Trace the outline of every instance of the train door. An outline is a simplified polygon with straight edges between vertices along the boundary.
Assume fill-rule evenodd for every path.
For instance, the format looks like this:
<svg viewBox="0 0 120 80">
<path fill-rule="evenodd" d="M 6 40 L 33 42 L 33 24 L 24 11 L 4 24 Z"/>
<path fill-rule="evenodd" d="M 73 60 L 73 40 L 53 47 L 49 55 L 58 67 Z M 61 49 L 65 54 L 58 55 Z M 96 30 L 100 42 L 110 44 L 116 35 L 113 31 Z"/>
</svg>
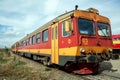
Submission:
<svg viewBox="0 0 120 80">
<path fill-rule="evenodd" d="M 52 53 L 51 55 L 52 61 L 52 63 L 58 64 L 58 23 L 52 25 L 52 31 L 51 29 L 52 35 L 52 40 L 51 44 L 52 50 L 51 49 Z"/>
</svg>

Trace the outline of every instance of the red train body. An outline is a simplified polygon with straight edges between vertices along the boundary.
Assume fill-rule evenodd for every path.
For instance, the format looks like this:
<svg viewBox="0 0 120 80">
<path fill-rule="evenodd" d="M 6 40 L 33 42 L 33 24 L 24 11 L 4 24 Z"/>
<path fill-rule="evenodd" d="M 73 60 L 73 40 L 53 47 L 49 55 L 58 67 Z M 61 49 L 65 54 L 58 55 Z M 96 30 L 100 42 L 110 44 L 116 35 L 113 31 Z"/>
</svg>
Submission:
<svg viewBox="0 0 120 80">
<path fill-rule="evenodd" d="M 99 15 L 98 11 L 95 9 L 91 8 L 85 11 L 81 10 L 74 10 L 61 15 L 52 20 L 41 27 L 35 31 L 25 37 L 21 40 L 15 43 L 12 47 L 12 51 L 18 54 L 33 58 L 35 60 L 39 60 L 45 64 L 46 65 L 55 64 L 67 67 L 68 69 L 70 66 L 72 71 L 74 67 L 77 70 L 73 71 L 76 73 L 83 74 L 89 74 L 96 73 L 98 69 L 98 66 L 99 62 L 110 59 L 112 54 L 112 45 L 111 29 L 109 19 L 103 16 Z"/>
<path fill-rule="evenodd" d="M 113 53 L 118 54 L 120 54 L 120 34 L 117 34 L 112 36 L 113 40 Z"/>
</svg>

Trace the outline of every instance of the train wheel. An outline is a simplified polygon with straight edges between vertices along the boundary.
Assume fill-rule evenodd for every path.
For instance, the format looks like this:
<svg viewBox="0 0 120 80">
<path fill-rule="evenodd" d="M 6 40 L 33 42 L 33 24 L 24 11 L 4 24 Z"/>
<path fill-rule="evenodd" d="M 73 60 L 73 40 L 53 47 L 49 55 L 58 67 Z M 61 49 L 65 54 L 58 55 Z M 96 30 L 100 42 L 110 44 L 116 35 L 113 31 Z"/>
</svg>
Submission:
<svg viewBox="0 0 120 80">
<path fill-rule="evenodd" d="M 43 65 L 47 66 L 47 62 L 45 61 L 43 61 Z"/>
<path fill-rule="evenodd" d="M 46 66 L 50 66 L 51 64 L 50 58 L 49 57 L 45 57 L 43 61 L 43 64 Z"/>
<path fill-rule="evenodd" d="M 24 53 L 20 53 L 20 56 L 24 56 Z"/>
<path fill-rule="evenodd" d="M 111 56 L 110 57 L 110 53 L 107 52 L 105 53 L 107 60 L 110 60 Z"/>
<path fill-rule="evenodd" d="M 51 61 L 50 60 L 47 62 L 47 66 L 50 66 L 51 65 Z"/>
<path fill-rule="evenodd" d="M 106 53 L 102 53 L 101 55 L 102 59 L 107 60 L 107 58 L 105 54 Z"/>
<path fill-rule="evenodd" d="M 74 71 L 74 70 L 78 69 L 78 67 L 76 63 L 72 62 L 71 63 L 70 61 L 66 63 L 64 67 L 65 71 L 70 72 Z"/>
<path fill-rule="evenodd" d="M 33 55 L 33 60 L 37 60 L 37 56 L 35 55 Z"/>
</svg>

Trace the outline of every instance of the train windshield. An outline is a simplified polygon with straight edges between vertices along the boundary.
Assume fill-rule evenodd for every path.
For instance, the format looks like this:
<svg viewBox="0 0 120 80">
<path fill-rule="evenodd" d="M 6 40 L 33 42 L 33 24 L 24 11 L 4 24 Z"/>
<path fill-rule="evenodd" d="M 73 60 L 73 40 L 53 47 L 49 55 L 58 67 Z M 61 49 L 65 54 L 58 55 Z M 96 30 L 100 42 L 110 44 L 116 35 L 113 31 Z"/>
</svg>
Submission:
<svg viewBox="0 0 120 80">
<path fill-rule="evenodd" d="M 90 20 L 79 18 L 78 21 L 78 27 L 80 34 L 81 34 L 92 35 L 90 36 L 95 35 L 95 29 L 94 24 L 92 20 Z"/>
<path fill-rule="evenodd" d="M 97 23 L 98 27 L 98 35 L 101 36 L 106 36 L 104 37 L 109 36 L 110 36 L 110 28 L 108 24 L 99 22 Z"/>
</svg>

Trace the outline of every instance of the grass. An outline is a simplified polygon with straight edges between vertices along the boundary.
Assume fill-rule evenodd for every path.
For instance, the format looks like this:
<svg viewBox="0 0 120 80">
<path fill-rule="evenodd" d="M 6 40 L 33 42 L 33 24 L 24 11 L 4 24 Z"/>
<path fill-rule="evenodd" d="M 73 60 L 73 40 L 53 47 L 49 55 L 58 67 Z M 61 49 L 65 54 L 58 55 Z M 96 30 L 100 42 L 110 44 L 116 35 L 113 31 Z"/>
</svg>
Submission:
<svg viewBox="0 0 120 80">
<path fill-rule="evenodd" d="M 8 58 L 5 58 L 5 53 L 4 55 L 1 51 L 0 54 L 0 64 L 5 63 L 8 61 Z"/>
<path fill-rule="evenodd" d="M 0 80 L 80 80 L 80 76 L 78 79 L 74 76 L 69 75 L 60 71 L 60 72 L 56 69 L 54 69 L 46 67 L 39 66 L 39 69 L 34 69 L 34 66 L 38 67 L 35 65 L 31 66 L 33 67 L 29 67 L 29 64 L 25 63 L 27 61 L 23 62 L 24 61 L 22 58 L 22 62 L 20 58 L 12 56 L 9 51 L 8 49 L 3 49 L 5 50 L 0 51 Z"/>
<path fill-rule="evenodd" d="M 51 71 L 51 68 L 45 68 L 45 71 Z"/>
<path fill-rule="evenodd" d="M 25 67 L 26 63 L 22 61 L 19 60 L 21 59 L 11 56 L 11 55 L 9 51 L 10 50 L 4 50 L 0 51 L 0 80 L 47 80 L 47 76 L 40 72 L 36 70 L 26 66 Z M 46 71 L 48 71 L 51 69 L 46 69 Z"/>
</svg>

